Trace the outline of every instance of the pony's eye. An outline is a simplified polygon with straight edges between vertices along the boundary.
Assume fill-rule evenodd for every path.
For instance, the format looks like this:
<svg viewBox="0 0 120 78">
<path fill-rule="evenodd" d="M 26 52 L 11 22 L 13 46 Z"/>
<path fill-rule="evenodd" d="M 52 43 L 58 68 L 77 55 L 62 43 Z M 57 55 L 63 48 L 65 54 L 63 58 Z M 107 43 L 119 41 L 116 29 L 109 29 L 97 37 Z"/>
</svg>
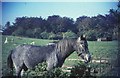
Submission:
<svg viewBox="0 0 120 78">
<path fill-rule="evenodd" d="M 86 50 L 82 49 L 83 52 Z"/>
<path fill-rule="evenodd" d="M 83 42 L 79 43 L 82 44 L 83 44 Z"/>
</svg>

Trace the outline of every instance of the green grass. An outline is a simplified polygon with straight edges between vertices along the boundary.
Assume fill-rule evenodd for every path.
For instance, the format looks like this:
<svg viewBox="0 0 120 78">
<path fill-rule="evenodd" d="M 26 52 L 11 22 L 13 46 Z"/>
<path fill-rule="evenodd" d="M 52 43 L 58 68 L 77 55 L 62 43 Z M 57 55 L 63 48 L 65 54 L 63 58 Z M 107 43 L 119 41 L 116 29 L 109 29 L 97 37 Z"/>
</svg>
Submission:
<svg viewBox="0 0 120 78">
<path fill-rule="evenodd" d="M 112 58 L 116 57 L 116 53 L 118 52 L 118 42 L 116 41 L 110 41 L 100 42 L 93 41 L 89 42 L 89 49 L 91 53 L 91 55 L 92 53 L 95 58 L 95 56 L 98 57 L 98 56 L 101 57 L 107 57 L 105 58 L 109 57 Z"/>
<path fill-rule="evenodd" d="M 35 43 L 35 45 L 44 45 L 48 43 L 54 41 L 52 40 L 48 40 L 29 38 L 16 37 L 12 36 L 3 36 L 2 39 L 2 67 L 3 75 L 7 75 L 7 65 L 6 67 L 7 56 L 9 55 L 9 51 L 14 48 L 18 45 L 25 44 L 30 44 L 33 40 Z M 112 58 L 110 59 L 114 58 L 115 60 L 116 56 L 116 55 L 118 51 L 118 42 L 116 41 L 108 41 L 108 42 L 106 41 L 102 42 L 92 41 L 88 41 L 89 50 L 92 55 L 92 57 L 97 57 L 108 58 Z M 78 61 L 73 61 L 65 60 L 65 61 L 64 65 L 69 66 L 73 66 L 76 62 L 80 62 Z M 72 59 L 78 59 L 77 53 L 75 52 L 73 53 L 67 58 Z M 8 43 L 6 44 L 4 44 L 5 38 L 7 37 L 8 39 Z M 14 41 L 11 40 L 14 39 Z"/>
</svg>

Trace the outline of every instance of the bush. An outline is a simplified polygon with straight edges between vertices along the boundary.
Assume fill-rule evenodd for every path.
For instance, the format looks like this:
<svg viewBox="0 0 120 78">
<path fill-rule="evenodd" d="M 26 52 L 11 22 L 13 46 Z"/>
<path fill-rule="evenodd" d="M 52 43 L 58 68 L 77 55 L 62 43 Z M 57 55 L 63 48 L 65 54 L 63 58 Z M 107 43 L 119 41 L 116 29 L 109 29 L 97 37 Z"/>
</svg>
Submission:
<svg viewBox="0 0 120 78">
<path fill-rule="evenodd" d="M 47 73 L 43 75 L 43 78 L 68 78 L 69 77 L 69 73 L 67 73 L 63 72 L 61 68 L 54 68 L 56 69 L 52 69 L 51 71 L 45 72 Z"/>
<path fill-rule="evenodd" d="M 97 39 L 96 37 L 97 35 L 96 31 L 92 30 L 90 30 L 85 33 L 85 34 L 87 38 L 87 40 L 94 41 L 98 40 Z"/>
<path fill-rule="evenodd" d="M 36 65 L 34 69 L 29 69 L 27 70 L 29 71 L 25 72 L 24 76 L 28 78 L 28 77 L 41 76 L 42 76 L 47 72 L 46 68 L 47 66 L 45 62 L 41 63 L 40 62 L 37 66 Z"/>
<path fill-rule="evenodd" d="M 17 28 L 19 29 L 15 29 L 17 30 L 13 32 L 12 35 L 15 36 L 25 36 L 25 30 L 21 27 Z"/>
<path fill-rule="evenodd" d="M 90 74 L 90 72 L 91 68 L 87 67 L 87 65 L 81 62 L 80 62 L 75 65 L 74 66 L 71 70 L 71 74 L 70 77 L 73 78 L 71 77 L 78 78 L 87 78 L 92 77 Z"/>
<path fill-rule="evenodd" d="M 67 73 L 69 72 L 64 72 L 63 73 L 62 68 L 56 68 L 49 71 L 46 70 L 47 65 L 44 61 L 44 63 L 41 63 L 36 66 L 34 70 L 29 69 L 24 75 L 25 78 L 84 78 L 93 77 L 90 75 L 90 71 L 88 69 L 87 65 L 84 64 L 80 62 L 81 63 L 78 63 L 75 65 L 74 66 L 71 70 L 71 72 Z"/>
<path fill-rule="evenodd" d="M 54 39 L 56 37 L 56 33 L 55 35 L 52 31 L 50 34 L 49 32 L 49 38 L 47 39 Z"/>
<path fill-rule="evenodd" d="M 43 32 L 40 34 L 43 39 L 48 39 L 49 37 L 49 33 L 45 31 L 46 32 Z"/>
<path fill-rule="evenodd" d="M 73 32 L 69 30 L 67 32 L 63 33 L 63 38 L 68 38 L 66 39 L 73 38 L 77 38 L 77 35 Z"/>
<path fill-rule="evenodd" d="M 24 77 L 27 78 L 34 78 L 32 77 L 37 78 L 68 78 L 69 74 L 64 72 L 63 72 L 61 68 L 56 68 L 49 71 L 46 70 L 47 65 L 44 61 L 44 63 L 39 63 L 37 66 L 36 65 L 34 70 L 30 69 L 26 72 L 25 71 Z"/>
</svg>

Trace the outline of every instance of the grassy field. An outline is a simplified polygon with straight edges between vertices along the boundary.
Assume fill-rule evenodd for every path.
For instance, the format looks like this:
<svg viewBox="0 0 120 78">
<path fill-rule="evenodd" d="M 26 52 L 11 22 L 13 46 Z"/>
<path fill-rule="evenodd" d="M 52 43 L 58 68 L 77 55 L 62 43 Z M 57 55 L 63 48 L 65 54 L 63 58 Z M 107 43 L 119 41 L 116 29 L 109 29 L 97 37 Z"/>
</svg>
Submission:
<svg viewBox="0 0 120 78">
<path fill-rule="evenodd" d="M 9 51 L 18 45 L 23 44 L 29 44 L 34 41 L 35 43 L 35 45 L 46 45 L 48 43 L 54 41 L 52 40 L 45 40 L 41 39 L 25 38 L 19 37 L 7 36 L 3 36 L 2 39 L 2 69 L 4 77 L 6 75 L 8 75 L 7 67 L 6 65 L 7 57 L 9 53 Z M 118 51 L 118 45 L 117 41 L 112 41 L 108 42 L 106 41 L 102 42 L 92 41 L 88 41 L 89 49 L 90 53 L 92 54 L 92 58 L 101 58 L 99 57 L 103 58 L 107 58 L 112 59 L 114 58 L 114 60 L 117 58 L 116 55 Z M 78 59 L 76 52 L 75 52 L 72 54 L 67 58 L 65 62 L 64 65 L 68 66 L 72 66 L 77 62 L 79 61 L 77 60 L 72 60 L 74 61 L 67 60 L 68 59 Z M 4 44 L 6 37 L 8 38 L 8 43 L 6 44 Z M 104 67 L 105 69 L 105 66 L 107 66 L 108 68 L 108 65 L 103 65 Z M 98 65 L 98 64 L 96 65 L 97 67 Z M 95 64 L 93 65 L 95 66 Z"/>
</svg>

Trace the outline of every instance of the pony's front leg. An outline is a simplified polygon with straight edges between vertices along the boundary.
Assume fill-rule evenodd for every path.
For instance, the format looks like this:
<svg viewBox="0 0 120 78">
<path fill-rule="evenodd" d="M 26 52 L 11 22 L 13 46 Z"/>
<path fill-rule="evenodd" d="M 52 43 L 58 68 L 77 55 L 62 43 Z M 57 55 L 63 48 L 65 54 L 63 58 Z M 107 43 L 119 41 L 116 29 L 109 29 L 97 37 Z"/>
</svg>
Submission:
<svg viewBox="0 0 120 78">
<path fill-rule="evenodd" d="M 56 67 L 58 67 L 58 60 L 55 54 L 54 56 L 50 57 L 47 61 L 47 70 L 50 70 Z"/>
<path fill-rule="evenodd" d="M 54 66 L 50 63 L 48 61 L 47 65 L 47 69 L 48 71 L 54 68 Z"/>
<path fill-rule="evenodd" d="M 47 62 L 47 69 L 48 71 L 54 68 L 58 67 L 58 62 L 57 58 L 53 59 L 49 59 Z"/>
<path fill-rule="evenodd" d="M 55 62 L 55 60 L 53 64 L 52 62 L 47 62 L 47 69 L 48 71 L 54 68 L 61 67 L 62 67 L 63 63 L 62 61 L 58 63 L 58 61 Z"/>
</svg>

